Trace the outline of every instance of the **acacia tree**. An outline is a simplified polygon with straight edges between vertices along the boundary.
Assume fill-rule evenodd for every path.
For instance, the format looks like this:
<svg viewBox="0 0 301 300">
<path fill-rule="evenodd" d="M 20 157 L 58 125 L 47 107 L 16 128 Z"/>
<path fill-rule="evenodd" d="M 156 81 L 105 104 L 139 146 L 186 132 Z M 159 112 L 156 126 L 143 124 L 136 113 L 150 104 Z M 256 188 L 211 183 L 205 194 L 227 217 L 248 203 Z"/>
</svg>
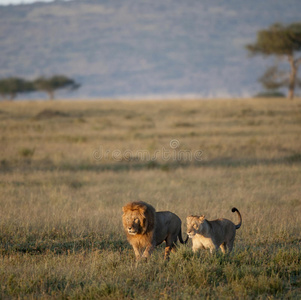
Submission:
<svg viewBox="0 0 301 300">
<path fill-rule="evenodd" d="M 288 87 L 288 98 L 293 100 L 296 86 L 300 84 L 300 82 L 297 77 L 298 69 L 301 63 L 301 57 L 296 57 L 297 52 L 301 51 L 301 23 L 293 23 L 287 26 L 277 23 L 266 29 L 258 31 L 256 43 L 245 46 L 251 55 L 255 55 L 259 54 L 265 56 L 273 55 L 282 58 L 286 58 L 289 63 L 290 69 L 289 75 L 285 71 L 281 71 L 276 67 L 269 68 L 263 76 L 259 80 L 266 88 L 273 89 L 283 87 Z"/>
<path fill-rule="evenodd" d="M 1 79 L 0 82 L 0 94 L 2 98 L 12 100 L 20 93 L 26 93 L 35 91 L 34 85 L 29 81 L 16 77 L 8 77 L 10 78 Z"/>
<path fill-rule="evenodd" d="M 53 100 L 55 91 L 59 89 L 69 89 L 74 90 L 80 87 L 80 84 L 76 83 L 74 80 L 67 77 L 63 75 L 56 75 L 49 78 L 41 77 L 37 78 L 34 82 L 35 89 L 46 92 L 49 96 L 50 99 Z"/>
</svg>

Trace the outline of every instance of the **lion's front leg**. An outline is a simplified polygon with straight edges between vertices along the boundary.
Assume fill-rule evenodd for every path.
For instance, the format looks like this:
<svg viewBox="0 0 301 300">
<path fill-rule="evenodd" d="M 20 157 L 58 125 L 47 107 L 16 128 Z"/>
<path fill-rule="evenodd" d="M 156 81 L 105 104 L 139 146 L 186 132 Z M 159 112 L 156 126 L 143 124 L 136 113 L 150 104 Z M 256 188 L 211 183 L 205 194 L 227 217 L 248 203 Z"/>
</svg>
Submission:
<svg viewBox="0 0 301 300">
<path fill-rule="evenodd" d="M 141 255 L 142 253 L 141 248 L 137 247 L 138 246 L 133 246 L 134 254 L 135 252 L 136 261 L 139 261 L 141 259 Z"/>
<path fill-rule="evenodd" d="M 148 259 L 152 253 L 155 247 L 153 244 L 151 244 L 147 246 L 142 256 L 142 258 Z"/>
</svg>

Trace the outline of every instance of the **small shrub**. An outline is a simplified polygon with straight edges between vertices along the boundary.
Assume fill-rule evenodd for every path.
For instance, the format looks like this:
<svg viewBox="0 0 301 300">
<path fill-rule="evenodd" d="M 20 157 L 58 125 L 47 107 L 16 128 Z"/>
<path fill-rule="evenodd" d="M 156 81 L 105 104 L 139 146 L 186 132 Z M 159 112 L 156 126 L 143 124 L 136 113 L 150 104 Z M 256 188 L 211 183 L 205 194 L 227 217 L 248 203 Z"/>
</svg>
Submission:
<svg viewBox="0 0 301 300">
<path fill-rule="evenodd" d="M 296 153 L 292 155 L 287 158 L 288 162 L 293 163 L 301 162 L 301 153 Z"/>
<path fill-rule="evenodd" d="M 34 155 L 35 149 L 35 148 L 22 148 L 19 150 L 19 154 L 23 157 L 26 158 L 30 158 Z"/>
<path fill-rule="evenodd" d="M 58 111 L 49 109 L 45 109 L 38 113 L 33 119 L 36 120 L 40 120 L 53 118 L 58 117 L 68 117 L 69 115 L 65 113 Z"/>
<path fill-rule="evenodd" d="M 194 124 L 187 122 L 178 122 L 173 126 L 178 127 L 194 127 Z"/>
<path fill-rule="evenodd" d="M 259 93 L 254 96 L 256 98 L 283 98 L 285 97 L 284 93 L 277 91 L 264 91 Z"/>
<path fill-rule="evenodd" d="M 147 162 L 146 167 L 148 169 L 154 169 L 158 168 L 159 164 L 155 161 L 151 160 L 152 161 Z"/>
</svg>

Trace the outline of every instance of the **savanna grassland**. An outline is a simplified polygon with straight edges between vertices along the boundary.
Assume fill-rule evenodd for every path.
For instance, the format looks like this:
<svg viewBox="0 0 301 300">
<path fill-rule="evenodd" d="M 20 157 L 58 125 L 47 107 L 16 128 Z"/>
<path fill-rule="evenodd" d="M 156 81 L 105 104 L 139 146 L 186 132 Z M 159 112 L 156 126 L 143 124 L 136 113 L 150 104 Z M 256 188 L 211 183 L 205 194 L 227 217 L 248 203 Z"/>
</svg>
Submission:
<svg viewBox="0 0 301 300">
<path fill-rule="evenodd" d="M 85 299 L 105 298 L 118 299 L 128 298 L 143 299 L 194 299 L 207 298 L 248 299 L 299 298 L 301 292 L 301 101 L 252 99 L 248 100 L 174 101 L 90 101 L 70 102 L 65 101 L 0 103 L 0 187 L 0 299 L 18 298 Z M 220 217 L 226 217 L 237 223 L 237 215 L 230 213 L 233 206 L 239 209 L 243 218 L 242 227 L 237 232 L 234 250 L 230 255 L 210 254 L 205 250 L 197 254 L 192 253 L 190 240 L 186 246 L 180 245 L 168 262 L 163 260 L 164 247 L 158 246 L 149 262 L 136 265 L 133 251 L 126 240 L 121 221 L 122 207 L 126 202 L 143 199 L 159 210 L 172 210 L 183 220 L 182 228 L 185 239 L 186 216 L 190 214 L 204 214 L 210 220 Z"/>
</svg>

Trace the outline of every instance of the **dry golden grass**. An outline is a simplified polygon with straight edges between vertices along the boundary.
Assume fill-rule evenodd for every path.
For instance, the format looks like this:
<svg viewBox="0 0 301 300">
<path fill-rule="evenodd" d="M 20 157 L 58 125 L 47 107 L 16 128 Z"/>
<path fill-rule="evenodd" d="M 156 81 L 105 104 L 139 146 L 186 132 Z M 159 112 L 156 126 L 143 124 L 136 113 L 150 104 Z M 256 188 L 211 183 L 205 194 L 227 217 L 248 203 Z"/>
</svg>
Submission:
<svg viewBox="0 0 301 300">
<path fill-rule="evenodd" d="M 146 298 L 197 299 L 201 297 L 218 298 L 246 298 L 263 297 L 286 298 L 295 297 L 301 293 L 301 255 L 300 251 L 301 209 L 301 101 L 251 99 L 247 100 L 169 101 L 91 101 L 69 102 L 65 101 L 0 103 L 0 187 L 0 250 L 2 257 L 0 268 L 0 293 L 3 298 Z M 230 210 L 235 205 L 244 217 L 242 227 L 238 230 L 233 255 L 224 257 L 218 254 L 212 257 L 205 251 L 197 255 L 192 255 L 190 243 L 173 255 L 168 263 L 163 261 L 163 248 L 158 249 L 149 263 L 135 267 L 133 252 L 126 240 L 121 223 L 121 206 L 132 200 L 142 200 L 150 203 L 158 210 L 170 210 L 181 216 L 185 238 L 185 217 L 190 214 L 204 214 L 210 219 L 225 217 L 238 222 Z M 200 160 L 177 157 L 179 153 L 201 153 Z M 177 148 L 171 148 L 171 140 L 180 142 Z M 145 154 L 157 157 L 151 162 Z M 108 153 L 100 160 L 100 153 Z"/>
</svg>

